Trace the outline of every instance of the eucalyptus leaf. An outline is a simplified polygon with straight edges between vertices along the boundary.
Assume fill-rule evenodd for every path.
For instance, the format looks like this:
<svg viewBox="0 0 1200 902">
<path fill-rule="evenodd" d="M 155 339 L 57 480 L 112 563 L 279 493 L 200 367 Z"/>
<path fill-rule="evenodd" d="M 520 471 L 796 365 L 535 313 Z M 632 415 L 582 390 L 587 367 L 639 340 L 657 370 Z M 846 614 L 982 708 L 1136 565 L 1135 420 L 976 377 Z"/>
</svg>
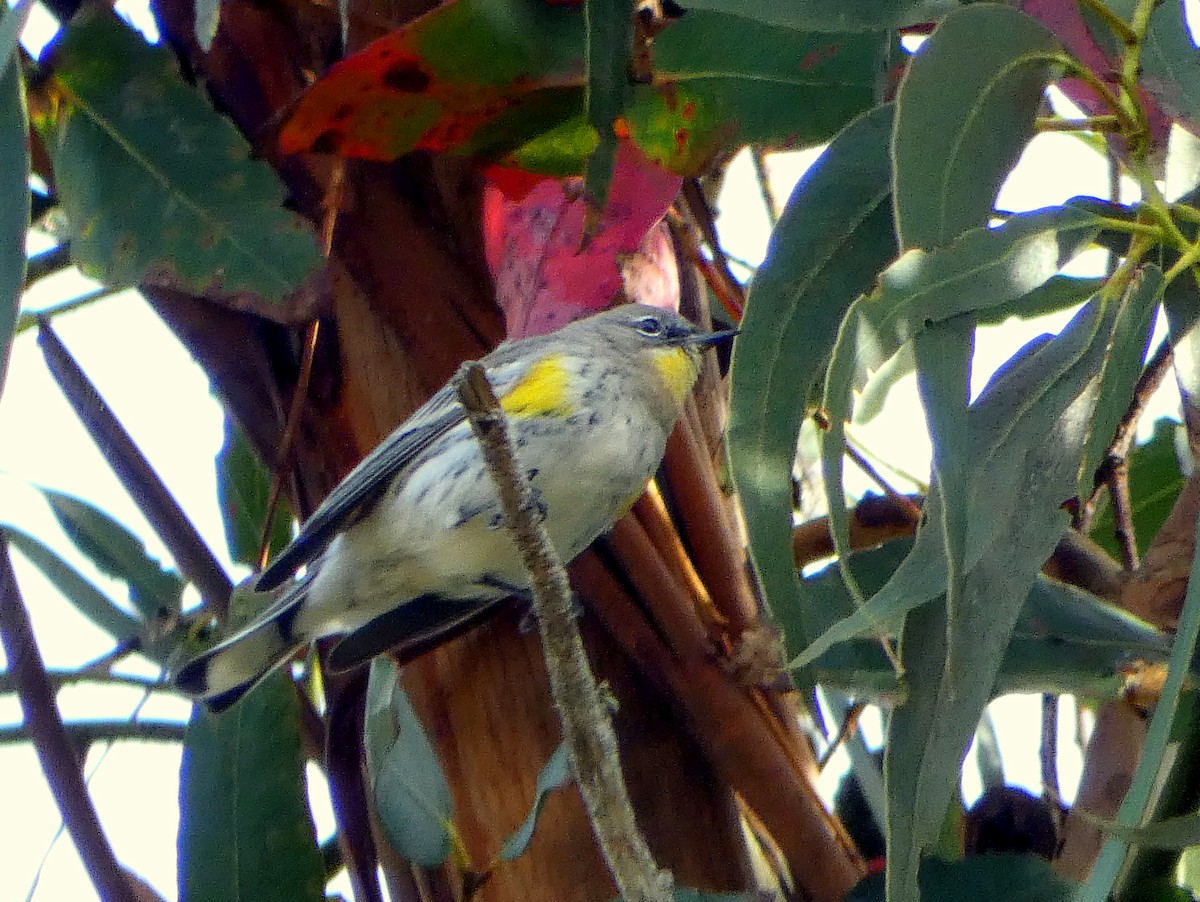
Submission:
<svg viewBox="0 0 1200 902">
<path fill-rule="evenodd" d="M 152 47 L 109 11 L 88 7 L 66 26 L 53 50 L 50 90 L 58 100 L 48 139 L 60 198 L 70 223 L 72 256 L 85 272 L 112 286 L 131 285 L 153 275 L 170 274 L 197 293 L 250 291 L 277 302 L 295 290 L 323 263 L 309 223 L 283 208 L 284 188 L 267 163 L 252 159 L 250 147 L 232 125 L 180 79 L 172 54 L 165 47 Z"/>
<path fill-rule="evenodd" d="M 1164 683 L 1152 718 L 1135 775 L 1118 811 L 1116 822 L 1120 829 L 1131 828 L 1145 822 L 1157 801 L 1158 792 L 1175 761 L 1175 755 L 1168 753 L 1169 746 L 1177 740 L 1177 727 L 1193 717 L 1196 689 L 1188 684 L 1195 680 L 1191 670 L 1200 640 L 1200 554 L 1193 553 L 1187 588 Z M 1121 874 L 1130 850 L 1128 841 L 1118 835 L 1109 839 L 1102 848 L 1083 891 L 1079 897 L 1080 902 L 1105 902 Z M 1193 549 L 1200 548 L 1200 523 L 1198 521 Z"/>
<path fill-rule="evenodd" d="M 186 583 L 174 570 L 167 569 L 149 556 L 141 539 L 107 513 L 79 498 L 42 487 L 42 493 L 58 522 L 75 546 L 107 576 L 126 582 L 129 586 L 130 600 L 145 621 L 152 621 L 159 617 L 177 614 L 180 609 L 182 593 Z"/>
<path fill-rule="evenodd" d="M 275 673 L 246 695 L 240 703 L 217 716 L 196 705 L 185 735 L 180 785 L 179 864 L 179 899 L 209 902 L 321 902 L 324 898 L 325 875 L 306 796 L 305 766 L 301 746 L 300 709 L 294 685 L 286 674 Z"/>
<path fill-rule="evenodd" d="M 256 569 L 260 563 L 260 547 L 271 488 L 272 477 L 255 453 L 246 437 L 229 416 L 225 416 L 225 439 L 216 459 L 218 496 L 228 545 L 233 560 Z M 292 535 L 292 518 L 287 500 L 281 496 L 277 504 L 268 544 L 269 558 L 286 546 Z"/>
<path fill-rule="evenodd" d="M 598 136 L 598 143 L 585 165 L 585 190 L 597 209 L 604 209 L 615 169 L 617 147 L 616 122 L 624 113 L 631 97 L 630 84 L 630 69 L 633 46 L 633 10 L 629 4 L 609 2 L 605 0 L 584 0 L 585 40 L 585 110 L 587 120 Z"/>
<path fill-rule="evenodd" d="M 534 801 L 525 819 L 518 828 L 503 844 L 499 853 L 500 860 L 511 861 L 518 857 L 525 851 L 533 837 L 535 827 L 543 805 L 550 793 L 569 784 L 573 779 L 568 751 L 565 743 L 560 743 L 539 773 L 536 783 Z"/>
<path fill-rule="evenodd" d="M 453 799 L 439 760 L 408 698 L 398 684 L 396 667 L 389 660 L 378 658 L 372 662 L 368 686 L 365 743 L 371 791 L 377 815 L 387 839 L 402 856 L 415 864 L 427 867 L 438 867 L 450 854 Z"/>
<path fill-rule="evenodd" d="M 10 545 L 27 558 L 66 598 L 78 610 L 90 621 L 117 641 L 122 642 L 137 636 L 142 630 L 142 622 L 126 612 L 103 592 L 86 579 L 51 548 L 36 538 L 12 526 L 2 526 Z"/>
<path fill-rule="evenodd" d="M 800 426 L 806 414 L 810 391 L 820 377 L 834 343 L 840 321 L 853 299 L 872 284 L 879 269 L 895 255 L 890 196 L 890 166 L 887 143 L 892 123 L 892 108 L 884 105 L 848 125 L 798 183 L 771 238 L 765 261 L 753 282 L 732 364 L 732 404 L 729 443 L 732 472 L 746 517 L 753 560 L 770 604 L 776 611 L 806 603 L 798 594 L 791 544 L 792 516 L 791 474 Z M 788 632 L 787 641 L 794 652 L 812 638 L 802 627 Z"/>
<path fill-rule="evenodd" d="M 13 29 L 12 41 L 16 38 L 15 30 L 29 4 L 25 3 L 12 11 L 5 10 L 0 16 L 0 392 L 4 387 L 10 350 L 26 273 L 26 256 L 25 241 L 30 219 L 29 156 L 25 94 L 19 65 L 8 65 L 13 47 L 5 47 L 8 29 Z"/>
<path fill-rule="evenodd" d="M 1053 70 L 1049 57 L 1059 47 L 1052 33 L 1034 19 L 1010 7 L 993 3 L 974 3 L 950 12 L 915 55 L 898 93 L 894 144 L 897 232 L 903 248 L 931 248 L 948 243 L 964 231 L 987 223 L 998 189 L 1033 134 L 1035 114 Z"/>
<path fill-rule="evenodd" d="M 953 0 L 783 0 L 689 0 L 686 8 L 722 11 L 778 26 L 826 32 L 873 31 L 900 28 L 911 25 L 935 21 L 959 4 Z"/>
</svg>

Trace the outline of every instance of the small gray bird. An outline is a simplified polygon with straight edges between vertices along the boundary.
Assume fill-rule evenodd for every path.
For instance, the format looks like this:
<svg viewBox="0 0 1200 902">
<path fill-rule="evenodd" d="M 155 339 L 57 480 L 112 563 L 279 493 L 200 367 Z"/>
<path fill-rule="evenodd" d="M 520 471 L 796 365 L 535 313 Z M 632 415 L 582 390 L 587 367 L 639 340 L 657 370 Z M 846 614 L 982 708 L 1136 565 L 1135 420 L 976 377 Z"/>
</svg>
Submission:
<svg viewBox="0 0 1200 902">
<path fill-rule="evenodd" d="M 290 582 L 276 602 L 247 626 L 184 665 L 174 677 L 179 688 L 216 711 L 225 709 L 303 646 L 324 636 L 347 634 L 329 656 L 330 667 L 341 670 L 361 664 L 399 642 L 419 646 L 475 620 L 508 596 L 528 594 L 529 580 L 504 519 L 498 496 L 453 385 L 446 385 L 367 456 L 323 501 L 294 540 L 261 575 L 256 586 L 262 592 Z M 572 560 L 632 506 L 663 457 L 666 443 L 698 374 L 704 348 L 733 337 L 737 331 L 705 332 L 675 313 L 647 306 L 627 304 L 570 324 L 555 333 L 502 344 L 481 361 L 508 420 L 518 465 L 528 474 L 553 544 L 564 560 Z"/>
</svg>

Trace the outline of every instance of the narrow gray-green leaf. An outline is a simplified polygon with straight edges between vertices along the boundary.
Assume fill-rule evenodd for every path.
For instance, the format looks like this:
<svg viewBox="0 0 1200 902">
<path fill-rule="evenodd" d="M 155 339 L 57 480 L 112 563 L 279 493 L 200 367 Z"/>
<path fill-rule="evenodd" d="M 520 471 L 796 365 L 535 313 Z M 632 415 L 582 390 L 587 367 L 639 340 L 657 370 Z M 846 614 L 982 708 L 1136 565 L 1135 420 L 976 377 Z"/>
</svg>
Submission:
<svg viewBox="0 0 1200 902">
<path fill-rule="evenodd" d="M 1091 344 L 1099 326 L 1100 306 L 1094 301 L 1078 314 L 1058 338 L 1051 342 L 1033 342 L 1038 349 L 1030 354 L 1018 353 L 1010 363 L 1002 367 L 972 409 L 973 431 L 992 450 L 978 459 L 980 467 L 985 467 L 997 444 L 1006 441 L 1023 412 L 1040 400 L 1048 387 L 1058 395 L 1077 387 L 1074 383 L 1057 386 L 1056 381 L 1072 368 Z M 899 617 L 944 592 L 946 584 L 946 559 L 940 528 L 927 525 L 939 523 L 942 499 L 935 483 L 926 502 L 926 526 L 919 530 L 912 550 L 890 580 L 864 607 L 835 624 L 810 644 L 789 666 L 805 666 L 834 644 L 897 622 Z M 973 506 L 967 544 L 966 565 L 974 568 L 990 543 L 998 524 L 1014 514 L 1014 492 L 991 493 Z M 1005 472 L 992 472 L 989 477 L 1004 485 L 1017 459 L 1011 455 L 1003 463 Z M 990 392 L 993 397 L 986 405 L 982 403 Z"/>
<path fill-rule="evenodd" d="M 1181 711 L 1181 700 L 1191 675 L 1190 671 L 1200 637 L 1200 554 L 1194 553 L 1183 606 L 1168 667 L 1168 674 L 1153 715 L 1138 768 L 1117 814 L 1117 825 L 1122 828 L 1137 827 L 1150 813 L 1150 807 L 1154 802 L 1160 774 L 1172 767 L 1175 756 L 1168 754 L 1176 717 Z M 1129 851 L 1129 841 L 1118 836 L 1105 843 L 1080 898 L 1080 902 L 1105 902 L 1122 869 Z M 1195 547 L 1200 549 L 1200 522 L 1197 522 Z"/>
<path fill-rule="evenodd" d="M 1021 297 L 977 312 L 978 325 L 993 325 L 1002 324 L 1011 317 L 1030 318 L 1078 307 L 1098 291 L 1105 280 L 1097 278 L 1084 279 L 1057 275 Z M 864 387 L 854 412 L 856 422 L 865 423 L 881 413 L 888 391 L 903 377 L 915 369 L 911 342 L 907 342 L 871 375 Z"/>
<path fill-rule="evenodd" d="M 928 251 L 917 248 L 907 252 L 881 275 L 877 289 L 855 301 L 841 324 L 827 371 L 824 404 L 830 422 L 822 443 L 822 464 L 833 541 L 841 558 L 849 544 L 843 477 L 844 423 L 852 415 L 852 389 L 863 382 L 868 372 L 884 365 L 912 338 L 933 324 L 1013 302 L 1043 285 L 1093 237 L 1097 227 L 1096 215 L 1088 209 L 1070 205 L 1020 214 L 996 229 L 982 227 L 971 230 L 946 247 Z M 850 587 L 857 595 L 850 572 L 843 571 Z M 940 592 L 940 588 L 915 603 L 922 603 Z"/>
<path fill-rule="evenodd" d="M 1142 49 L 1140 82 L 1168 114 L 1183 121 L 1189 129 L 1195 131 L 1200 124 L 1200 51 L 1193 42 L 1184 12 L 1185 3 L 1180 0 L 1165 0 L 1153 13 Z"/>
<path fill-rule="evenodd" d="M 1054 873 L 1049 863 L 1031 853 L 1021 854 L 1006 853 L 973 856 L 957 861 L 945 861 L 931 856 L 922 862 L 920 880 L 921 900 L 928 902 L 1071 902 L 1078 887 Z M 863 880 L 846 895 L 844 902 L 885 902 L 884 875 L 872 875 Z"/>
<path fill-rule="evenodd" d="M 499 853 L 500 860 L 510 861 L 520 856 L 525 850 L 532 839 L 538 818 L 544 803 L 550 793 L 569 784 L 573 778 L 567 747 L 561 742 L 539 773 L 536 783 L 534 801 L 525 819 L 517 830 L 504 842 Z"/>
<path fill-rule="evenodd" d="M 159 616 L 178 614 L 185 582 L 178 574 L 165 568 L 147 553 L 144 543 L 126 527 L 105 512 L 78 498 L 43 487 L 42 493 L 63 530 L 79 550 L 94 563 L 99 570 L 112 578 L 124 581 L 129 585 L 130 600 L 147 622 Z"/>
<path fill-rule="evenodd" d="M 195 91 L 182 82 L 168 49 L 150 46 L 109 12 L 89 7 L 70 22 L 54 51 L 51 89 L 59 96 L 59 111 L 50 141 L 59 194 L 72 229 L 71 253 L 84 270 L 108 285 L 127 285 L 164 273 L 196 291 L 252 292 L 277 302 L 299 287 L 322 263 L 310 225 L 283 208 L 284 188 L 270 167 L 252 157 L 244 138 Z"/>
<path fill-rule="evenodd" d="M 11 344 L 25 278 L 26 256 L 25 240 L 30 218 L 28 133 L 24 91 L 19 65 L 8 65 L 12 47 L 5 54 L 5 47 L 0 42 L 0 393 L 4 387 Z M 6 27 L 13 27 L 15 40 L 15 25 L 23 18 L 19 11 L 6 11 L 0 19 L 0 41 L 4 40 Z"/>
<path fill-rule="evenodd" d="M 1096 410 L 1079 475 L 1078 494 L 1080 498 L 1087 498 L 1093 489 L 1095 472 L 1114 437 L 1118 425 L 1131 403 L 1135 387 L 1140 376 L 1153 330 L 1163 286 L 1163 273 L 1156 265 L 1148 264 L 1139 271 L 1129 285 L 1114 333 L 1113 343 L 1105 359 L 1100 382 L 1097 388 Z"/>
<path fill-rule="evenodd" d="M 139 620 L 127 613 L 50 548 L 39 540 L 11 526 L 2 526 L 10 544 L 33 563 L 66 599 L 91 622 L 119 642 L 129 639 L 139 634 L 141 627 Z"/>
<path fill-rule="evenodd" d="M 853 299 L 872 284 L 880 268 L 896 254 L 890 200 L 890 169 L 887 145 L 894 113 L 890 105 L 877 108 L 849 125 L 798 183 L 770 240 L 766 260 L 754 280 L 732 366 L 732 405 L 729 443 L 732 472 L 746 516 L 752 556 L 770 604 L 778 611 L 797 604 L 798 589 L 791 543 L 792 515 L 791 474 L 799 430 L 813 390 L 828 359 L 843 315 Z M 786 637 L 794 653 L 812 638 L 800 622 Z"/>
<path fill-rule="evenodd" d="M 585 87 L 585 108 L 587 121 L 597 133 L 599 142 L 587 161 L 585 171 L 586 193 L 599 210 L 605 206 L 616 165 L 617 137 L 614 124 L 624 112 L 631 96 L 630 69 L 633 38 L 633 4 L 627 0 L 584 0 L 586 82 Z"/>
<path fill-rule="evenodd" d="M 930 248 L 945 244 L 968 229 L 986 224 L 999 188 L 1033 133 L 1035 115 L 1051 71 L 1049 56 L 1058 46 L 1053 34 L 1035 20 L 1009 6 L 978 2 L 949 13 L 915 56 L 898 93 L 894 148 L 897 232 L 903 248 Z"/>
<path fill-rule="evenodd" d="M 232 559 L 253 568 L 258 568 L 260 546 L 270 493 L 272 477 L 232 419 L 227 416 L 225 420 L 225 439 L 216 459 L 218 494 L 228 547 Z M 277 506 L 269 543 L 270 558 L 286 545 L 292 534 L 290 507 L 282 496 Z"/>
<path fill-rule="evenodd" d="M 1043 562 L 1053 549 L 1066 525 L 1060 505 L 1073 493 L 1093 411 L 1096 378 L 1112 338 L 1118 310 L 1106 311 L 1095 301 L 1057 339 L 1031 355 L 981 395 L 971 411 L 971 441 L 965 452 L 975 467 L 966 490 L 970 530 L 964 553 L 948 567 L 962 575 L 944 600 L 909 614 L 900 648 L 908 694 L 892 715 L 887 746 L 888 797 L 890 802 L 888 879 L 889 899 L 916 900 L 917 872 L 923 852 L 934 848 L 961 771 L 962 759 L 995 683 L 1022 606 Z M 1057 349 L 1069 349 L 1069 366 L 1059 366 Z M 1025 403 L 1011 403 L 1019 391 Z"/>
<path fill-rule="evenodd" d="M 195 0 L 194 33 L 197 43 L 206 54 L 210 51 L 220 24 L 220 12 L 221 0 Z"/>
<path fill-rule="evenodd" d="M 1044 286 L 1093 239 L 1098 227 L 1094 213 L 1081 207 L 1070 205 L 1017 214 L 997 228 L 981 227 L 969 230 L 950 245 L 929 251 L 910 249 L 881 274 L 878 287 L 855 304 L 864 316 L 854 349 L 858 371 L 880 368 L 900 347 L 927 326 L 970 312 L 983 317 L 998 308 L 1005 309 Z"/>
<path fill-rule="evenodd" d="M 33 8 L 34 0 L 17 0 L 16 4 L 10 9 L 6 5 L 0 9 L 0 76 L 4 75 L 7 71 L 8 64 L 15 58 L 21 32 L 27 20 L 29 11 Z"/>
<path fill-rule="evenodd" d="M 369 681 L 365 735 L 369 776 L 375 808 L 386 836 L 395 849 L 410 862 L 427 867 L 438 867 L 450 853 L 453 799 L 439 760 L 409 700 L 397 683 L 397 671 L 390 661 L 376 658 L 372 663 Z"/>
<path fill-rule="evenodd" d="M 1083 591 L 1038 575 L 1024 603 L 997 678 L 996 693 L 1054 691 L 1090 695 L 1116 690 L 1122 679 L 1120 669 L 1133 660 L 1165 660 L 1170 651 L 1170 638 L 1121 609 Z M 861 695 L 894 695 L 897 688 L 894 674 L 876 642 L 861 638 L 835 645 L 814 662 L 814 669 L 821 683 Z M 913 546 L 912 540 L 902 539 L 850 555 L 850 566 L 866 594 L 877 592 L 892 577 Z M 825 620 L 814 620 L 822 631 L 856 609 L 836 566 L 832 566 L 804 580 L 804 590 L 815 612 Z M 785 631 L 790 627 L 787 609 L 778 620 Z"/>
<path fill-rule="evenodd" d="M 782 27 L 824 32 L 879 31 L 935 21 L 959 5 L 955 0 L 786 0 L 688 0 L 687 9 L 706 9 L 725 12 Z"/>
<path fill-rule="evenodd" d="M 300 712 L 294 684 L 285 674 L 275 673 L 227 712 L 214 716 L 197 705 L 185 735 L 180 783 L 179 868 L 179 897 L 182 902 L 319 902 L 324 899 L 324 871 L 307 800 L 305 768 L 300 735 Z"/>
</svg>

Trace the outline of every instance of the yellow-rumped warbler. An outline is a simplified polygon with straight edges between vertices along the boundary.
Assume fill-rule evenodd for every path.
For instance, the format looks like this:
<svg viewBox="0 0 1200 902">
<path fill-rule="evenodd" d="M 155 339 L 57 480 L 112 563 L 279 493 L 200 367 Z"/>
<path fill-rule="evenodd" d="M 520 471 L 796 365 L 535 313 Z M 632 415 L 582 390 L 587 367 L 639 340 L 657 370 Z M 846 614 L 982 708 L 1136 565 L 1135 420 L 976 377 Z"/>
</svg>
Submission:
<svg viewBox="0 0 1200 902">
<path fill-rule="evenodd" d="M 366 457 L 318 507 L 296 538 L 259 577 L 258 590 L 280 587 L 305 563 L 308 569 L 254 622 L 182 667 L 174 678 L 179 688 L 222 711 L 305 644 L 324 636 L 348 634 L 329 655 L 332 668 L 354 667 L 401 641 L 419 646 L 474 619 L 506 597 L 528 592 L 528 577 L 504 520 L 498 496 L 453 386 L 446 385 Z M 734 336 L 734 331 L 708 333 L 671 311 L 628 304 L 573 323 L 554 333 L 502 344 L 481 361 L 506 414 L 518 463 L 528 475 L 555 547 L 565 560 L 572 560 L 629 508 L 661 461 L 669 435 L 696 380 L 703 348 Z"/>
</svg>

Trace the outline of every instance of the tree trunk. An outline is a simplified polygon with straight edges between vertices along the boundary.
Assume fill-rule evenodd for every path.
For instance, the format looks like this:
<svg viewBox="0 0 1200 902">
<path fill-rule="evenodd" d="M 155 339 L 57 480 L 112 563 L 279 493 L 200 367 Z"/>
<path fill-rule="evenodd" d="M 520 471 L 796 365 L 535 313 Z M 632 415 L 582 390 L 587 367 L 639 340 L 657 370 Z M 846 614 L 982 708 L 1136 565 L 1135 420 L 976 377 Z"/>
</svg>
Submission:
<svg viewBox="0 0 1200 902">
<path fill-rule="evenodd" d="M 173 48 L 288 184 L 295 205 L 319 227 L 334 226 L 314 372 L 288 467 L 298 511 L 306 515 L 346 471 L 451 375 L 462 360 L 479 356 L 503 336 L 477 232 L 480 184 L 467 163 L 416 154 L 390 165 L 275 158 L 273 130 L 304 86 L 304 72 L 321 72 L 339 33 L 332 6 L 222 4 L 220 32 L 210 53 L 202 54 L 192 38 L 192 5 L 181 0 L 160 0 L 156 12 Z M 654 551 L 675 529 L 644 514 L 629 547 L 615 538 L 571 572 L 587 610 L 581 621 L 592 663 L 620 703 L 616 719 L 626 776 L 642 827 L 661 865 L 672 870 L 679 885 L 709 890 L 747 889 L 748 859 L 734 793 L 750 804 L 780 845 L 803 895 L 814 900 L 838 900 L 862 872 L 862 862 L 811 791 L 812 753 L 797 738 L 792 704 L 775 691 L 742 684 L 720 663 L 714 625 L 698 620 L 693 602 L 679 612 L 674 625 L 658 623 L 642 587 L 653 585 L 653 576 L 626 572 L 630 548 Z M 455 796 L 455 822 L 475 870 L 487 867 L 530 808 L 537 774 L 561 739 L 536 634 L 519 631 L 520 612 L 512 609 L 407 666 L 403 681 L 440 755 Z M 151 299 L 212 377 L 215 388 L 269 463 L 275 460 L 303 349 L 302 331 L 209 304 L 200 299 L 159 291 Z M 575 789 L 548 800 L 529 850 L 512 864 L 499 864 L 476 898 L 483 900 L 606 900 L 616 895 Z M 706 428 L 691 426 L 691 460 L 672 466 L 671 492 L 719 501 L 710 456 L 695 453 Z M 729 553 L 720 581 L 741 581 L 742 589 L 710 586 L 712 592 L 743 593 L 733 635 L 756 624 L 735 531 L 727 528 L 716 538 Z M 720 380 L 706 378 L 704 410 L 721 401 Z M 607 604 L 629 605 L 634 613 L 615 615 Z M 683 566 L 658 551 L 668 572 Z M 295 322 L 295 312 L 282 308 L 278 319 Z"/>
</svg>

